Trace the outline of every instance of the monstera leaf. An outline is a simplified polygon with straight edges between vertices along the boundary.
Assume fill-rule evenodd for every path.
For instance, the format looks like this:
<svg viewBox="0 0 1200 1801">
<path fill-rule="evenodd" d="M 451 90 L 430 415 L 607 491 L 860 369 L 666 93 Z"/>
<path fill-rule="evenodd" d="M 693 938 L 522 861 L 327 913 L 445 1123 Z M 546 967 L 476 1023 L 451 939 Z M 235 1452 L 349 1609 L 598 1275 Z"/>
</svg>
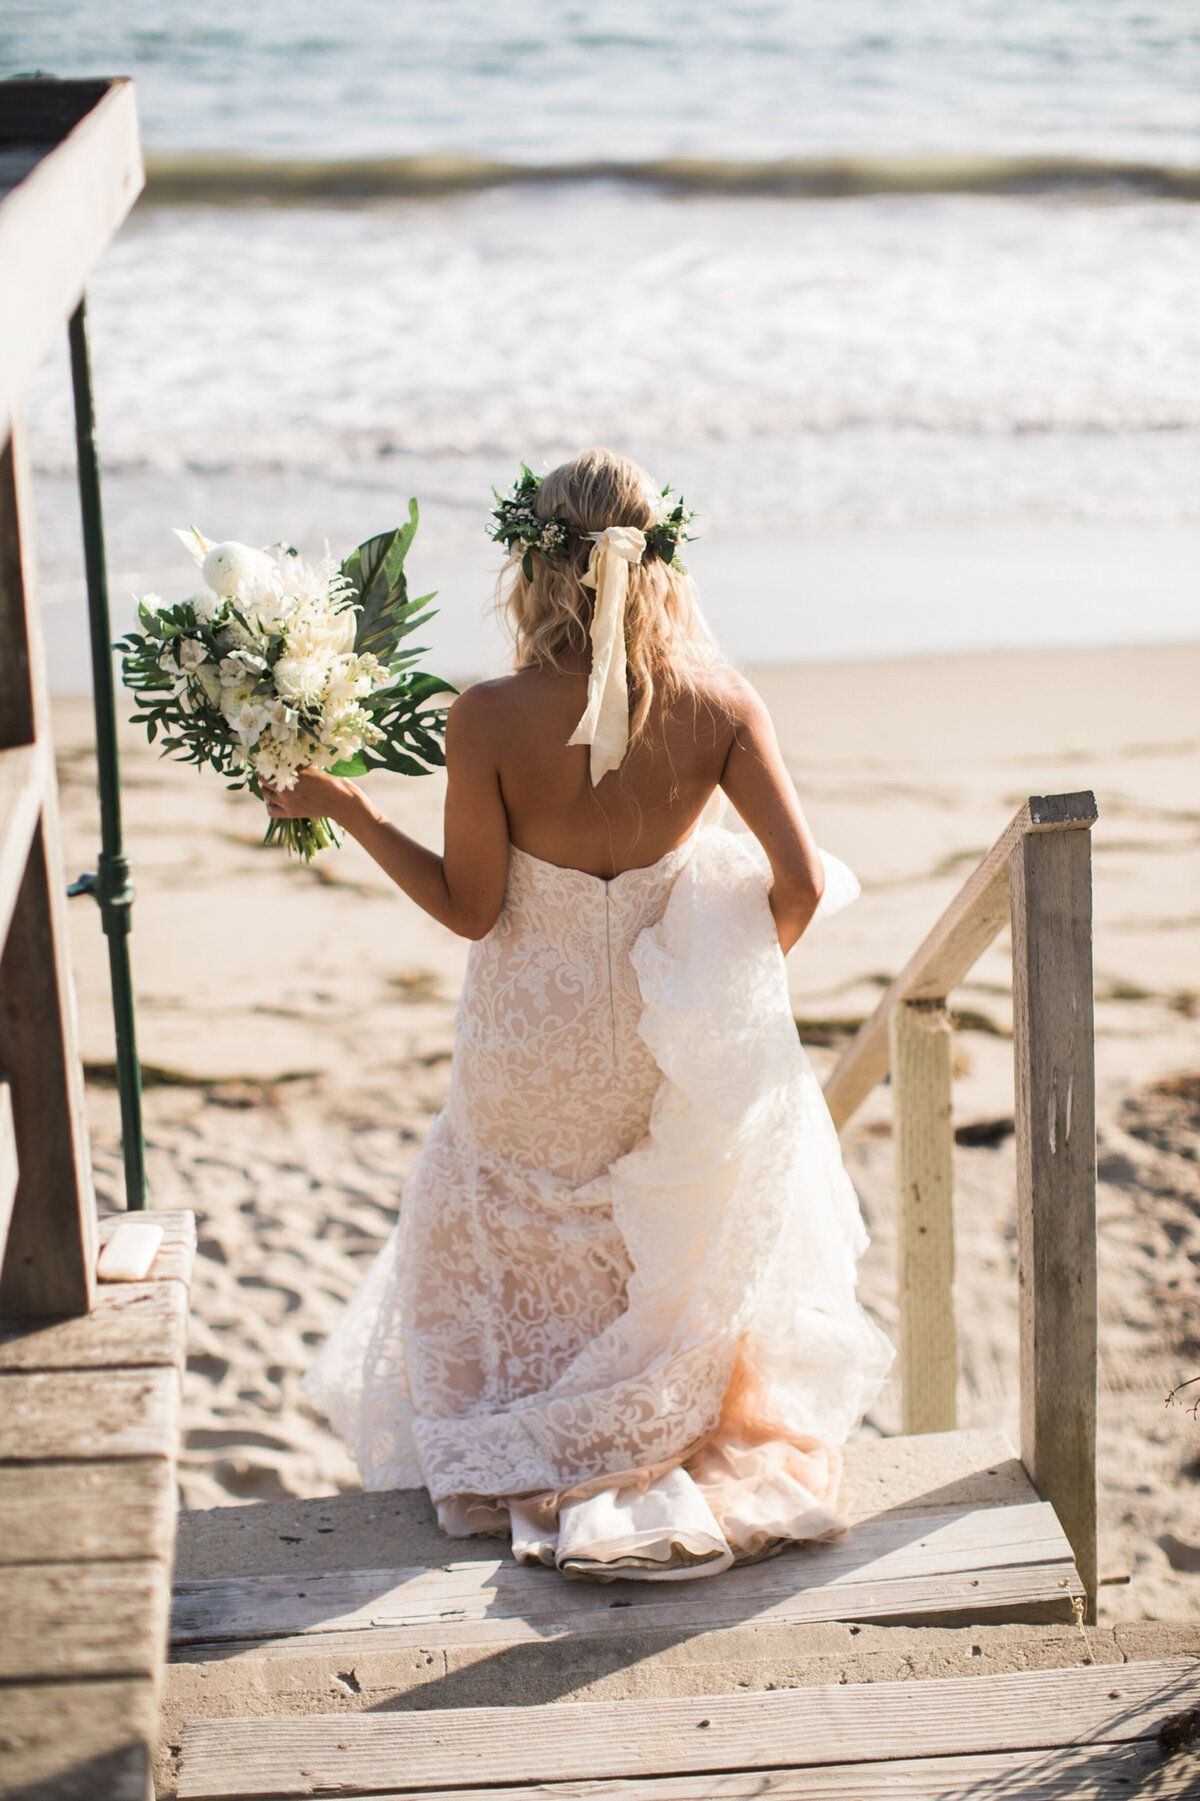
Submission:
<svg viewBox="0 0 1200 1801">
<path fill-rule="evenodd" d="M 413 667 L 425 651 L 419 646 L 400 648 L 403 640 L 435 614 L 429 606 L 433 593 L 409 600 L 404 564 L 419 523 L 417 500 L 411 499 L 408 524 L 365 541 L 340 565 L 350 599 L 361 609 L 355 643 L 356 652 L 373 654 L 390 669 L 394 681 L 364 702 L 384 736 L 382 742 L 333 767 L 332 774 L 358 776 L 373 768 L 384 768 L 415 776 L 444 762 L 445 707 L 434 706 L 437 696 L 453 696 L 457 691 L 448 681 Z"/>
<path fill-rule="evenodd" d="M 406 556 L 416 533 L 419 515 L 416 499 L 409 502 L 409 522 L 405 525 L 367 540 L 342 562 L 341 571 L 353 600 L 361 609 L 355 644 L 357 653 L 370 652 L 391 666 L 401 640 L 432 616 L 432 610 L 421 611 L 436 597 L 431 593 L 410 601 L 404 567 Z"/>
</svg>

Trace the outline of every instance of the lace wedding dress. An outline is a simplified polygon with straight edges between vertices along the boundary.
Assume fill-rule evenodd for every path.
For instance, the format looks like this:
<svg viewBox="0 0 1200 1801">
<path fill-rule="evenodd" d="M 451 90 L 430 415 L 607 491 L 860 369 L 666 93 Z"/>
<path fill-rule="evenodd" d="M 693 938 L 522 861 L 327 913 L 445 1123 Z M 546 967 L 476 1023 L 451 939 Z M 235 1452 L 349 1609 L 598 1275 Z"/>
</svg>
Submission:
<svg viewBox="0 0 1200 1801">
<path fill-rule="evenodd" d="M 654 864 L 605 880 L 511 849 L 506 899 L 495 928 L 472 948 L 458 1019 L 450 1095 L 406 1183 L 399 1222 L 306 1379 L 306 1392 L 348 1441 L 368 1490 L 426 1485 L 448 1533 L 512 1532 L 515 1555 L 579 1572 L 678 1579 L 715 1572 L 792 1539 L 824 1537 L 842 1528 L 834 1509 L 842 1443 L 877 1393 L 893 1352 L 854 1300 L 855 1264 L 867 1241 L 830 1117 L 793 1025 L 783 959 L 768 906 L 769 866 L 755 841 L 710 825 Z M 858 888 L 840 865 L 841 902 Z M 826 911 L 840 883 L 827 878 Z"/>
</svg>

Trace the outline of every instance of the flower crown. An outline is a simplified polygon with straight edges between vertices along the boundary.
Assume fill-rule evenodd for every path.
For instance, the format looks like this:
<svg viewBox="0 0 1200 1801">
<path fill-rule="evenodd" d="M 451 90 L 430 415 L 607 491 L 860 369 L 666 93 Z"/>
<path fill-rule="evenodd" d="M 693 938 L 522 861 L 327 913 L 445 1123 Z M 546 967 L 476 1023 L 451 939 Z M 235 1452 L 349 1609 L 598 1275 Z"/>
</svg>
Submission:
<svg viewBox="0 0 1200 1801">
<path fill-rule="evenodd" d="M 514 556 L 520 549 L 522 569 L 527 581 L 533 578 L 532 553 L 537 551 L 548 568 L 556 568 L 555 560 L 567 557 L 571 537 L 589 536 L 561 519 L 538 517 L 533 505 L 542 480 L 524 463 L 511 495 L 505 498 L 493 489 L 497 504 L 491 515 L 497 527 L 488 534 Z M 692 539 L 686 528 L 696 515 L 679 500 L 672 508 L 668 500 L 669 486 L 648 500 L 656 522 L 646 531 L 643 559 L 656 558 L 683 571 L 684 567 L 677 555 L 679 543 Z"/>
</svg>

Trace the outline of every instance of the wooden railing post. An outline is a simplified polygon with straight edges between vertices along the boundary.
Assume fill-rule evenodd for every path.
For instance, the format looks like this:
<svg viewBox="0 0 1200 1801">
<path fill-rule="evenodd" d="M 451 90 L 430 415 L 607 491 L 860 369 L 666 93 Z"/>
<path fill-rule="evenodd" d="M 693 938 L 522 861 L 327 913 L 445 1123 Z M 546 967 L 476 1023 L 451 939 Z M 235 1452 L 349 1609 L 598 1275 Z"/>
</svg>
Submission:
<svg viewBox="0 0 1200 1801">
<path fill-rule="evenodd" d="M 957 1341 L 954 1308 L 953 1148 L 951 1113 L 952 1030 L 943 1000 L 902 1001 L 889 1014 L 896 1205 L 896 1251 L 903 1430 L 908 1434 L 952 1430 L 956 1427 Z"/>
<path fill-rule="evenodd" d="M 1097 1402 L 1097 1273 L 1095 1175 L 1095 1113 L 1091 915 L 1090 820 L 1041 822 L 1034 803 L 1031 824 L 1015 848 L 1010 867 L 1013 944 L 1015 1107 L 1020 1305 L 1021 1457 L 1041 1497 L 1051 1502 L 1072 1546 L 1094 1620 L 1097 1588 L 1096 1416 Z"/>
<path fill-rule="evenodd" d="M 18 1174 L 6 1246 L 0 1243 L 0 1314 L 29 1317 L 87 1312 L 91 1305 L 96 1251 L 96 1226 L 81 1063 L 77 1048 L 55 786 L 52 774 L 47 690 L 34 585 L 33 522 L 30 478 L 20 416 L 14 413 L 8 442 L 0 450 L 0 746 L 34 745 L 47 766 L 41 777 L 40 815 L 21 875 L 13 871 L 16 902 L 0 962 L 0 1071 L 11 1085 Z"/>
</svg>

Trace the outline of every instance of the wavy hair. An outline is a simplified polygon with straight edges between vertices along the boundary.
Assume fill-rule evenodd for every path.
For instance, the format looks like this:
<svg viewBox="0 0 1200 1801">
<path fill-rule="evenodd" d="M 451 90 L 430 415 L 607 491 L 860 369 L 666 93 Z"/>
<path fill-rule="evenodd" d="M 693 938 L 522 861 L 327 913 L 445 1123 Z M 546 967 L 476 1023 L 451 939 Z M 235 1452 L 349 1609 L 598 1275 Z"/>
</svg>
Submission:
<svg viewBox="0 0 1200 1801">
<path fill-rule="evenodd" d="M 658 492 L 647 473 L 633 461 L 603 449 L 591 449 L 554 469 L 542 479 L 533 507 L 538 517 L 558 519 L 571 529 L 568 555 L 553 568 L 535 551 L 532 556 L 532 580 L 521 568 L 525 546 L 517 544 L 500 574 L 497 604 L 513 635 L 516 667 L 563 667 L 564 657 L 590 654 L 590 630 L 596 592 L 583 584 L 593 546 L 587 534 L 617 525 L 649 530 L 656 522 L 652 504 Z M 717 658 L 714 643 L 699 610 L 691 580 L 680 568 L 654 557 L 630 569 L 625 618 L 626 653 L 630 699 L 630 744 L 635 744 L 643 731 L 657 688 L 669 695 L 695 689 L 697 674 Z"/>
</svg>

